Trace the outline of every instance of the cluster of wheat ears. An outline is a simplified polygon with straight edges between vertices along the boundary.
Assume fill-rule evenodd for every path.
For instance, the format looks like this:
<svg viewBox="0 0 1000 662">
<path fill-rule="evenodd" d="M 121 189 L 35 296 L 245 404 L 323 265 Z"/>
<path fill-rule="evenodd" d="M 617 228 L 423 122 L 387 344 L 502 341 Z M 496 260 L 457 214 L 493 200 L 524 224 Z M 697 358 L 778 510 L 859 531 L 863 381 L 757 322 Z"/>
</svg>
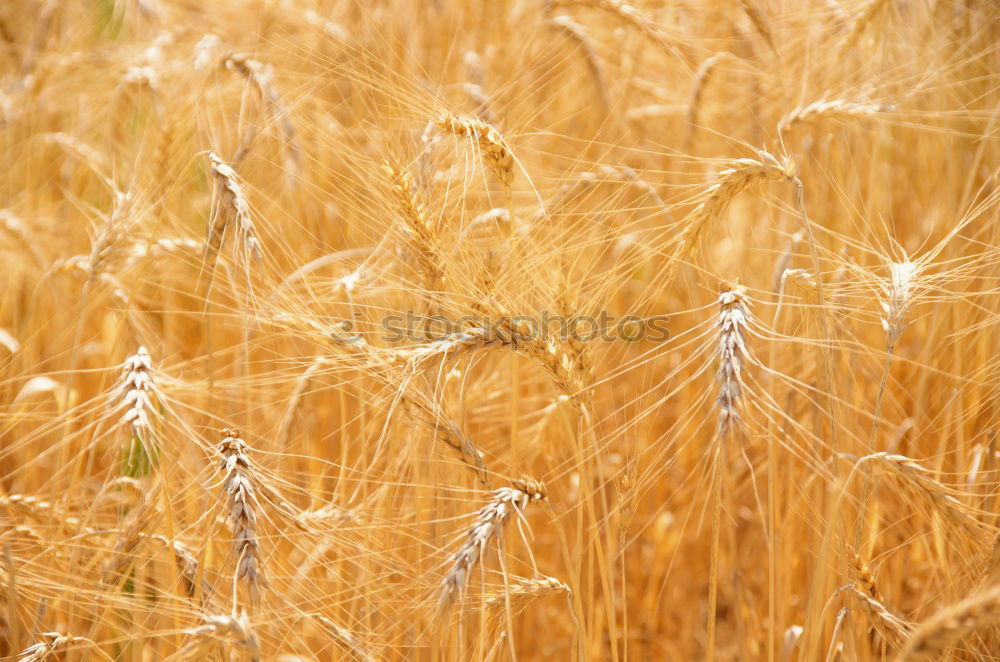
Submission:
<svg viewBox="0 0 1000 662">
<path fill-rule="evenodd" d="M 703 660 L 832 661 L 1000 660 L 1000 8 L 991 0 L 20 0 L 0 3 L 0 659 L 19 660 L 428 660 Z"/>
</svg>

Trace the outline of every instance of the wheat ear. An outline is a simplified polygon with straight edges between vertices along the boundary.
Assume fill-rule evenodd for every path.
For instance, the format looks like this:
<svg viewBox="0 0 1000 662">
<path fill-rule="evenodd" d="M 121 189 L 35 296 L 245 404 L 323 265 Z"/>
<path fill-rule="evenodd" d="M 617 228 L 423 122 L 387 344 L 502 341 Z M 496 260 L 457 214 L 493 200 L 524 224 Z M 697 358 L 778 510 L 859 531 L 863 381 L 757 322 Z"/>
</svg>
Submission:
<svg viewBox="0 0 1000 662">
<path fill-rule="evenodd" d="M 689 130 L 689 143 L 693 138 L 694 132 L 696 131 L 703 92 L 717 65 L 724 60 L 733 58 L 733 54 L 726 52 L 719 52 L 705 59 L 695 73 L 690 94 L 687 113 L 687 122 Z"/>
<path fill-rule="evenodd" d="M 910 625 L 890 611 L 881 599 L 872 596 L 864 590 L 853 586 L 846 589 L 846 591 L 858 605 L 872 628 L 885 640 L 897 648 L 910 636 L 911 630 Z"/>
<path fill-rule="evenodd" d="M 123 364 L 120 389 L 121 393 L 121 406 L 125 408 L 121 421 L 130 426 L 138 433 L 148 433 L 150 428 L 150 414 L 155 411 L 152 404 L 151 396 L 159 397 L 156 383 L 153 377 L 151 359 L 148 351 L 144 346 L 140 346 L 134 355 L 128 357 Z"/>
<path fill-rule="evenodd" d="M 718 366 L 715 377 L 718 387 L 716 402 L 718 417 L 715 436 L 713 490 L 712 502 L 713 506 L 710 560 L 709 595 L 706 654 L 709 660 L 713 659 L 714 654 L 718 584 L 718 562 L 721 521 L 726 441 L 740 419 L 739 410 L 743 392 L 742 371 L 747 355 L 746 336 L 750 320 L 745 288 L 739 284 L 723 291 L 718 298 L 719 312 L 716 325 L 718 329 L 716 351 Z"/>
<path fill-rule="evenodd" d="M 438 128 L 457 137 L 469 138 L 476 144 L 482 157 L 501 184 L 507 199 L 511 219 L 515 218 L 513 202 L 513 191 L 512 186 L 515 174 L 515 161 L 509 145 L 497 129 L 491 125 L 477 118 L 446 113 L 437 118 L 435 123 Z"/>
<path fill-rule="evenodd" d="M 56 632 L 45 632 L 40 635 L 43 640 L 26 648 L 19 653 L 18 662 L 41 662 L 70 649 L 74 644 L 85 643 L 96 648 L 96 644 L 89 639 Z"/>
<path fill-rule="evenodd" d="M 568 595 L 572 592 L 569 586 L 554 577 L 542 577 L 534 579 L 523 579 L 512 585 L 505 591 L 490 595 L 485 602 L 487 608 L 493 610 L 504 609 L 508 595 L 512 603 L 521 603 L 541 598 L 550 595 L 560 593 Z"/>
<path fill-rule="evenodd" d="M 385 162 L 382 167 L 383 172 L 387 175 L 392 185 L 392 190 L 407 230 L 406 235 L 411 250 L 420 265 L 424 280 L 424 287 L 431 292 L 437 292 L 444 288 L 445 270 L 441 251 L 438 245 L 439 223 L 432 219 L 420 193 L 414 185 L 412 175 L 403 165 L 397 162 Z"/>
<path fill-rule="evenodd" d="M 996 625 L 1000 620 L 1000 586 L 997 586 L 939 611 L 917 628 L 912 637 L 906 642 L 896 662 L 906 662 L 919 659 L 944 659 L 941 654 L 954 645 L 963 637 L 975 631 Z"/>
<path fill-rule="evenodd" d="M 206 242 L 206 250 L 209 255 L 215 255 L 221 247 L 225 231 L 231 218 L 235 220 L 237 238 L 247 257 L 260 259 L 261 255 L 260 243 L 257 236 L 248 201 L 234 169 L 226 163 L 214 152 L 209 152 L 212 173 L 217 183 L 220 194 L 220 207 L 215 215 L 223 218 L 213 218 L 209 225 L 208 238 Z M 224 213 L 221 208 L 230 210 Z"/>
<path fill-rule="evenodd" d="M 229 429 L 219 447 L 222 456 L 220 467 L 225 473 L 223 484 L 223 498 L 227 509 L 226 515 L 233 532 L 233 552 L 237 559 L 235 574 L 236 579 L 245 581 L 251 603 L 256 604 L 259 600 L 262 586 L 264 582 L 260 569 L 260 554 L 257 529 L 256 500 L 255 482 L 248 454 L 248 446 L 239 436 L 238 430 Z"/>
<path fill-rule="evenodd" d="M 277 88 L 275 84 L 271 67 L 244 54 L 234 53 L 223 59 L 224 67 L 245 77 L 257 91 L 275 120 L 279 122 L 292 163 L 296 168 L 301 165 L 301 153 L 295 138 L 295 131 L 282 106 Z M 254 132 L 252 129 L 240 145 L 238 154 L 234 159 L 234 163 L 241 163 L 247 152 L 253 139 Z"/>
<path fill-rule="evenodd" d="M 974 533 L 979 540 L 984 533 L 984 525 L 970 515 L 969 509 L 951 494 L 951 490 L 934 478 L 931 471 L 913 459 L 902 455 L 880 452 L 867 457 L 868 459 L 877 460 L 880 465 L 903 480 L 955 525 Z"/>
<path fill-rule="evenodd" d="M 735 197 L 756 181 L 796 181 L 793 166 L 789 159 L 780 160 L 762 149 L 758 153 L 758 159 L 744 158 L 733 161 L 732 166 L 720 172 L 705 194 L 704 198 L 690 214 L 678 240 L 678 259 L 686 259 L 696 252 L 699 240 L 710 225 L 723 214 Z"/>
<path fill-rule="evenodd" d="M 244 652 L 252 662 L 260 662 L 261 656 L 259 644 L 245 612 L 238 617 L 223 615 L 207 615 L 203 617 L 205 624 L 185 631 L 191 638 L 184 648 L 185 659 L 205 659 L 204 655 L 209 647 L 221 640 Z"/>
<path fill-rule="evenodd" d="M 859 11 L 851 22 L 850 26 L 840 48 L 842 52 L 846 52 L 852 49 L 857 41 L 866 29 L 891 2 L 891 0 L 869 0 Z"/>
<path fill-rule="evenodd" d="M 778 127 L 779 131 L 784 131 L 796 124 L 812 121 L 823 118 L 852 118 L 872 116 L 893 110 L 891 106 L 852 102 L 841 100 L 821 100 L 796 108 L 784 116 L 779 122 Z"/>
<path fill-rule="evenodd" d="M 623 0 L 556 0 L 556 5 L 576 4 L 593 7 L 618 18 L 624 22 L 637 28 L 652 41 L 660 46 L 666 51 L 686 63 L 690 62 L 689 54 L 683 51 L 660 30 L 657 24 L 634 6 Z"/>
<path fill-rule="evenodd" d="M 329 635 L 344 647 L 353 658 L 362 662 L 374 662 L 375 658 L 369 653 L 365 649 L 361 642 L 355 634 L 343 627 L 338 625 L 328 618 L 318 613 L 308 615 L 313 619 L 320 624 Z"/>
<path fill-rule="evenodd" d="M 445 611 L 462 592 L 467 582 L 469 573 L 481 558 L 493 537 L 500 541 L 505 526 L 513 515 L 522 516 L 522 512 L 529 504 L 546 500 L 545 486 L 535 481 L 523 480 L 514 482 L 512 487 L 499 488 L 493 492 L 490 501 L 478 512 L 475 523 L 470 529 L 462 546 L 452 559 L 452 566 L 442 582 L 439 610 Z"/>
</svg>

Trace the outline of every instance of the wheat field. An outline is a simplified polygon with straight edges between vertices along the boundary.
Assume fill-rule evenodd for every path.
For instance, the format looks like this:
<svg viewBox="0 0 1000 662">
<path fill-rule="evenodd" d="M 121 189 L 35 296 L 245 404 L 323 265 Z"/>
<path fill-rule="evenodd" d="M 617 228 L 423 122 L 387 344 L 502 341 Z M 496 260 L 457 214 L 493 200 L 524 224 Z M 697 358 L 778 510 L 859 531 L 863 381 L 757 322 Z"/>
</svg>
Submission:
<svg viewBox="0 0 1000 662">
<path fill-rule="evenodd" d="M 1000 7 L 988 0 L 12 0 L 0 4 L 0 483 L 0 657 L 11 660 L 180 661 L 470 660 L 751 661 L 1000 660 Z"/>
</svg>

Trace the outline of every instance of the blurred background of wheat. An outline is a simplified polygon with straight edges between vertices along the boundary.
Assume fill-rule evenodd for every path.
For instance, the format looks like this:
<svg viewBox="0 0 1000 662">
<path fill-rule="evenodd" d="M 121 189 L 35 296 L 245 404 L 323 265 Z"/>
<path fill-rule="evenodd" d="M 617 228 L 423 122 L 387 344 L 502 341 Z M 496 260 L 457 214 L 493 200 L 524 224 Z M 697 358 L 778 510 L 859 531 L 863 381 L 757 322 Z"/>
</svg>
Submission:
<svg viewBox="0 0 1000 662">
<path fill-rule="evenodd" d="M 301 0 L 17 0 L 0 5 L 0 490 L 0 654 L 14 659 L 197 660 L 771 660 L 996 659 L 1000 646 L 997 425 L 1000 421 L 1000 245 L 997 198 L 1000 11 L 993 0 L 494 0 L 490 2 Z M 664 321 L 670 339 L 533 339 L 523 317 L 600 315 L 643 320 L 613 329 L 626 335 Z M 412 312 L 419 321 L 407 338 L 389 338 L 384 319 Z"/>
</svg>

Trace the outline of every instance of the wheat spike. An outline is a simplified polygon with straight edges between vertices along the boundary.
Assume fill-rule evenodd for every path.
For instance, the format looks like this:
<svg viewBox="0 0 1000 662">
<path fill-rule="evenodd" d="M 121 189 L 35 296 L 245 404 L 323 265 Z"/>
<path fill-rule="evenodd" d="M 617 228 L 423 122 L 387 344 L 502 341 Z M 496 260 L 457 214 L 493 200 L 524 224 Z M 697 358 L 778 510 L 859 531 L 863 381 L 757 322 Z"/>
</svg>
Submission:
<svg viewBox="0 0 1000 662">
<path fill-rule="evenodd" d="M 897 341 L 905 329 L 907 324 L 906 317 L 914 295 L 915 281 L 919 273 L 919 266 L 913 262 L 905 261 L 889 264 L 889 278 L 882 286 L 883 295 L 881 304 L 884 314 L 882 325 L 886 335 L 888 347 L 894 348 Z"/>
<path fill-rule="evenodd" d="M 595 8 L 618 18 L 624 22 L 635 27 L 649 39 L 660 46 L 667 52 L 686 63 L 690 63 L 690 55 L 667 37 L 657 24 L 634 6 L 623 0 L 556 0 L 553 4 L 558 5 L 578 4 Z"/>
<path fill-rule="evenodd" d="M 349 630 L 335 623 L 330 619 L 318 613 L 314 613 L 309 615 L 312 619 L 321 624 L 326 632 L 335 640 L 344 647 L 353 658 L 362 662 L 375 662 L 375 658 L 369 653 L 365 649 L 361 642 L 356 635 Z"/>
<path fill-rule="evenodd" d="M 543 577 L 534 579 L 522 579 L 513 584 L 505 591 L 496 593 L 488 597 L 485 602 L 487 608 L 492 610 L 504 609 L 508 596 L 512 603 L 521 603 L 541 598 L 551 594 L 562 593 L 569 595 L 571 591 L 570 587 L 558 579 L 551 577 Z"/>
<path fill-rule="evenodd" d="M 264 582 L 260 569 L 260 555 L 257 531 L 257 514 L 256 489 L 246 443 L 240 438 L 237 430 L 229 429 L 219 447 L 222 456 L 220 467 L 225 473 L 223 484 L 223 497 L 227 507 L 226 515 L 233 532 L 233 552 L 237 560 L 235 573 L 236 579 L 245 581 L 252 605 L 259 601 L 262 586 Z"/>
<path fill-rule="evenodd" d="M 678 239 L 678 259 L 684 259 L 696 253 L 698 243 L 703 234 L 713 221 L 721 216 L 736 196 L 754 182 L 763 181 L 793 181 L 795 175 L 792 163 L 787 159 L 780 161 L 772 155 L 762 150 L 758 154 L 759 159 L 742 158 L 732 162 L 732 166 L 720 172 L 705 194 L 704 198 L 690 214 Z"/>
<path fill-rule="evenodd" d="M 506 141 L 495 127 L 477 118 L 447 114 L 443 114 L 434 122 L 438 128 L 457 137 L 468 138 L 476 143 L 484 159 L 509 195 L 514 176 L 514 160 L 513 155 Z"/>
<path fill-rule="evenodd" d="M 93 646 L 94 642 L 85 638 L 57 632 L 45 632 L 40 635 L 43 640 L 26 648 L 19 653 L 18 662 L 41 662 L 62 652 L 68 651 L 74 644 L 85 643 Z"/>
<path fill-rule="evenodd" d="M 122 396 L 121 406 L 126 409 L 121 419 L 122 423 L 129 425 L 138 432 L 148 432 L 150 427 L 150 414 L 155 411 L 152 404 L 151 396 L 159 397 L 157 387 L 152 375 L 152 363 L 148 351 L 144 346 L 140 346 L 134 355 L 127 358 L 123 365 L 120 389 Z"/>
<path fill-rule="evenodd" d="M 221 206 L 231 211 L 224 214 L 220 211 L 221 219 L 214 217 L 209 227 L 206 249 L 209 255 L 215 255 L 221 246 L 226 228 L 229 226 L 229 218 L 234 218 L 238 241 L 247 257 L 257 259 L 261 258 L 261 249 L 247 199 L 234 169 L 213 152 L 209 152 L 212 172 L 219 186 Z"/>
<path fill-rule="evenodd" d="M 719 385 L 719 390 L 716 401 L 719 412 L 717 435 L 722 439 L 739 420 L 739 411 L 743 388 L 742 383 L 742 367 L 748 356 L 746 342 L 746 335 L 751 319 L 747 304 L 746 291 L 743 286 L 738 285 L 723 292 L 718 299 L 720 309 L 717 323 L 718 339 L 716 350 L 718 365 L 716 380 Z"/>
<path fill-rule="evenodd" d="M 847 593 L 854 599 L 870 624 L 880 636 L 895 647 L 899 647 L 904 640 L 909 637 L 912 630 L 911 626 L 902 619 L 891 612 L 882 601 L 872 596 L 860 589 L 852 586 L 846 589 Z"/>
<path fill-rule="evenodd" d="M 467 538 L 458 552 L 452 557 L 452 566 L 443 581 L 439 606 L 442 611 L 448 608 L 462 592 L 467 582 L 469 574 L 483 555 L 492 538 L 501 539 L 504 528 L 511 516 L 521 517 L 523 511 L 529 504 L 545 500 L 546 494 L 544 486 L 536 481 L 523 480 L 514 482 L 512 487 L 499 488 L 493 492 L 490 501 L 477 514 L 476 521 L 467 534 Z"/>
<path fill-rule="evenodd" d="M 424 277 L 424 288 L 432 293 L 443 289 L 445 281 L 445 269 L 439 242 L 439 223 L 430 217 L 422 197 L 413 182 L 411 173 L 399 162 L 387 162 L 381 167 L 391 182 L 394 195 L 407 230 L 406 235 L 412 252 L 416 257 Z"/>
<path fill-rule="evenodd" d="M 942 654 L 957 643 L 961 638 L 975 631 L 993 626 L 1000 622 L 1000 585 L 968 598 L 956 604 L 943 608 L 918 627 L 900 653 L 897 662 L 907 662 L 911 660 L 943 659 Z"/>
<path fill-rule="evenodd" d="M 879 465 L 902 479 L 954 524 L 974 534 L 978 540 L 985 535 L 985 526 L 971 516 L 969 508 L 952 495 L 952 491 L 933 477 L 932 472 L 913 459 L 902 455 L 878 452 L 863 459 L 878 461 Z"/>
<path fill-rule="evenodd" d="M 207 659 L 203 656 L 211 646 L 220 642 L 224 642 L 245 653 L 252 662 L 260 662 L 261 656 L 259 644 L 245 612 L 238 617 L 223 615 L 207 615 L 203 616 L 204 624 L 186 631 L 191 639 L 185 646 L 183 650 L 187 657 L 184 659 Z"/>
<path fill-rule="evenodd" d="M 778 125 L 779 131 L 784 131 L 797 124 L 813 121 L 822 118 L 847 118 L 868 117 L 895 110 L 892 106 L 863 103 L 840 100 L 820 100 L 802 107 L 798 107 L 782 117 Z"/>
</svg>

